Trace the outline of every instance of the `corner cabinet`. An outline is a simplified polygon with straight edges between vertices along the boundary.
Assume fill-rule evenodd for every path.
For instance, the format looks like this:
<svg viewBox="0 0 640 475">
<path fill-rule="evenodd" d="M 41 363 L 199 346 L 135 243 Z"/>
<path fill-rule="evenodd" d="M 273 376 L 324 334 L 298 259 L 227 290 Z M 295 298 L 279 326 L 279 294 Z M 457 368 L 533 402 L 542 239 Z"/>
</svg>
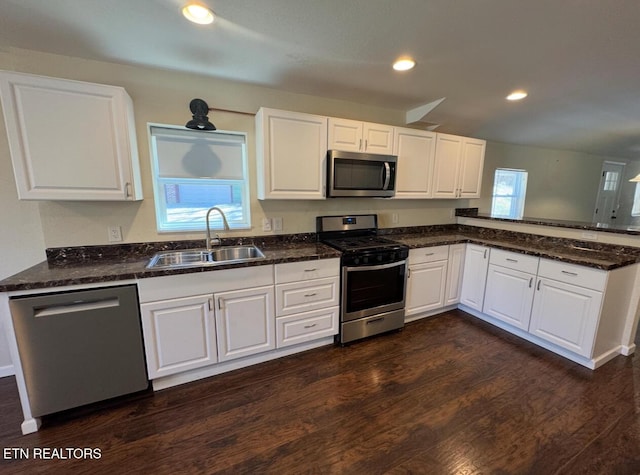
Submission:
<svg viewBox="0 0 640 475">
<path fill-rule="evenodd" d="M 142 199 L 142 191 L 132 101 L 124 89 L 119 87 L 4 71 L 0 71 L 0 92 L 19 200 L 46 200 L 129 201 Z"/>
<path fill-rule="evenodd" d="M 398 156 L 395 199 L 423 199 L 432 197 L 432 181 L 437 134 L 433 132 L 406 128 L 396 128 L 394 135 L 394 154 Z"/>
<path fill-rule="evenodd" d="M 316 200 L 325 198 L 325 186 L 327 143 L 327 117 L 265 108 L 261 108 L 256 115 L 256 156 L 258 175 L 258 199 L 301 199 Z"/>
<path fill-rule="evenodd" d="M 432 184 L 433 188 L 432 197 L 437 198 L 479 198 L 480 194 L 486 142 L 482 140 L 446 134 L 437 134 L 435 155 L 433 180 Z"/>
</svg>

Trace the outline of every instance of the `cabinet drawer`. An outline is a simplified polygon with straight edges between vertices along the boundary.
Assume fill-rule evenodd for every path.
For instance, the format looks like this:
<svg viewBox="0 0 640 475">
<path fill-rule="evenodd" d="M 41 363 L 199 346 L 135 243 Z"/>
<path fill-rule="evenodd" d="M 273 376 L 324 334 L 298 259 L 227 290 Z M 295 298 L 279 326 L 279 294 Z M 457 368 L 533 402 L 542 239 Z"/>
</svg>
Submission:
<svg viewBox="0 0 640 475">
<path fill-rule="evenodd" d="M 439 261 L 448 259 L 449 246 L 446 245 L 442 246 L 438 246 L 414 249 L 410 249 L 409 254 L 409 265 L 430 262 Z"/>
<path fill-rule="evenodd" d="M 339 307 L 335 306 L 326 309 L 316 310 L 284 317 L 280 317 L 276 319 L 276 343 L 278 348 L 284 347 L 321 338 L 334 335 L 338 333 L 338 323 Z"/>
<path fill-rule="evenodd" d="M 335 276 L 339 276 L 340 272 L 340 260 L 337 258 L 333 259 L 329 259 L 305 261 L 291 263 L 275 264 L 275 283 L 277 284 L 293 282 L 297 282 Z"/>
<path fill-rule="evenodd" d="M 490 264 L 492 264 L 536 275 L 540 258 L 537 257 L 498 249 L 491 249 L 490 258 Z"/>
<path fill-rule="evenodd" d="M 298 282 L 276 285 L 276 316 L 283 316 L 319 308 L 333 306 L 339 304 L 339 277 L 331 277 L 323 279 L 317 279 L 312 281 L 302 282 Z"/>
<path fill-rule="evenodd" d="M 538 276 L 587 288 L 599 291 L 604 291 L 607 279 L 607 272 L 603 270 L 597 269 L 545 259 L 540 259 L 540 263 Z"/>
</svg>

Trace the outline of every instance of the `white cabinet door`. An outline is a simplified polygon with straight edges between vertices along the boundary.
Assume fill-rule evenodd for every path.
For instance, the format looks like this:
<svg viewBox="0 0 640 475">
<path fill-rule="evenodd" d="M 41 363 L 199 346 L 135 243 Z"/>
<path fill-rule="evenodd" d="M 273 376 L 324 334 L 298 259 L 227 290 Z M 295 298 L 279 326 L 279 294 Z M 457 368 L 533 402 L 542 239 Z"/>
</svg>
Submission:
<svg viewBox="0 0 640 475">
<path fill-rule="evenodd" d="M 460 303 L 478 311 L 482 311 L 483 307 L 488 264 L 489 248 L 480 245 L 472 244 L 467 244 L 464 262 L 463 280 L 461 294 Z"/>
<path fill-rule="evenodd" d="M 361 152 L 390 155 L 393 151 L 393 134 L 394 128 L 387 125 L 363 122 L 346 119 L 336 118 L 328 118 L 328 148 L 334 150 L 357 152 Z"/>
<path fill-rule="evenodd" d="M 394 128 L 391 126 L 372 123 L 363 123 L 363 134 L 364 146 L 362 150 L 363 152 L 376 154 L 391 155 L 393 151 Z"/>
<path fill-rule="evenodd" d="M 261 287 L 243 290 L 218 293 L 215 294 L 215 315 L 217 330 L 217 339 L 220 361 L 226 361 L 270 350 L 275 348 L 275 319 L 273 307 L 274 290 L 272 286 Z"/>
<path fill-rule="evenodd" d="M 407 282 L 407 297 L 405 315 L 409 316 L 420 313 L 441 308 L 444 306 L 445 289 L 447 269 L 447 260 L 414 265 L 410 267 Z"/>
<path fill-rule="evenodd" d="M 261 108 L 256 116 L 256 157 L 258 173 L 258 199 L 325 199 L 325 169 L 327 150 L 327 118 L 315 115 Z"/>
<path fill-rule="evenodd" d="M 480 196 L 486 141 L 482 140 L 469 138 L 464 137 L 462 146 L 461 163 L 459 173 L 459 198 L 479 198 Z"/>
<path fill-rule="evenodd" d="M 19 198 L 37 200 L 103 200 L 122 201 L 142 199 L 142 192 L 132 102 L 124 88 L 6 71 L 0 73 L 0 89 L 7 133 Z"/>
<path fill-rule="evenodd" d="M 458 180 L 460 163 L 462 151 L 462 143 L 463 137 L 446 134 L 437 134 L 435 154 L 432 196 L 435 198 L 456 198 L 458 193 Z"/>
<path fill-rule="evenodd" d="M 433 180 L 433 198 L 478 198 L 480 194 L 486 142 L 482 140 L 446 134 L 437 134 Z"/>
<path fill-rule="evenodd" d="M 329 118 L 328 123 L 328 148 L 332 150 L 336 150 L 356 152 L 361 152 L 363 144 L 363 122 L 337 118 Z"/>
<path fill-rule="evenodd" d="M 144 337 L 149 378 L 153 379 L 216 363 L 217 357 L 214 317 L 211 309 L 212 301 L 212 294 L 146 303 L 141 305 L 142 323 Z"/>
<path fill-rule="evenodd" d="M 466 244 L 449 245 L 447 276 L 445 296 L 445 306 L 459 303 L 461 295 L 464 262 L 465 256 Z"/>
<path fill-rule="evenodd" d="M 484 313 L 523 330 L 528 331 L 534 292 L 535 275 L 491 264 L 488 270 L 483 309 Z"/>
<path fill-rule="evenodd" d="M 436 144 L 436 133 L 427 131 L 403 128 L 396 128 L 394 136 L 394 154 L 398 156 L 396 179 L 396 191 L 395 198 L 420 199 L 431 197 L 431 193 L 434 159 Z"/>
<path fill-rule="evenodd" d="M 587 358 L 591 358 L 599 319 L 602 300 L 602 293 L 597 291 L 545 278 L 539 278 L 537 283 L 529 331 L 532 334 Z"/>
</svg>

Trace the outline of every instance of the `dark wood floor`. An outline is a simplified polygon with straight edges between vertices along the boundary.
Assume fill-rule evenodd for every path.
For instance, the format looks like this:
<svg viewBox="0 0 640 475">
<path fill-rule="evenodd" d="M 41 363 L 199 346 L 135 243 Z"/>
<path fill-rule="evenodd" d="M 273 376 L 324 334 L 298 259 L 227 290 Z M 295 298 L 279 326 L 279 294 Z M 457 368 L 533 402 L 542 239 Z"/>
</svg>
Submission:
<svg viewBox="0 0 640 475">
<path fill-rule="evenodd" d="M 640 357 L 619 357 L 593 372 L 457 311 L 407 325 L 404 331 L 367 340 L 345 347 L 326 347 L 170 389 L 86 415 L 48 420 L 38 433 L 22 437 L 18 431 L 21 418 L 14 378 L 0 378 L 0 473 L 86 473 L 169 474 L 178 473 L 283 474 L 314 473 L 365 474 L 390 473 L 441 474 L 640 474 Z M 100 448 L 100 460 L 6 460 L 6 448 L 37 448 Z"/>
</svg>

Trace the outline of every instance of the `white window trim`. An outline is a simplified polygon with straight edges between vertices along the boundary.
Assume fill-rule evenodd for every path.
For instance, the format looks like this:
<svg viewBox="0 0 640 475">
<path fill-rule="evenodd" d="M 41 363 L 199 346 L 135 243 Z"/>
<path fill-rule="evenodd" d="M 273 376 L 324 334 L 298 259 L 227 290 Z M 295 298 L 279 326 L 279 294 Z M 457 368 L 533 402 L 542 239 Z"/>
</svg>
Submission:
<svg viewBox="0 0 640 475">
<path fill-rule="evenodd" d="M 178 229 L 169 226 L 163 227 L 159 218 L 165 214 L 166 206 L 164 194 L 159 185 L 160 180 L 157 159 L 157 155 L 153 138 L 152 128 L 162 128 L 182 131 L 189 130 L 182 126 L 169 124 L 153 123 L 147 123 L 149 149 L 152 177 L 152 183 L 154 195 L 154 202 L 156 229 L 158 233 L 181 233 L 206 232 L 206 224 L 204 220 L 199 225 L 183 226 Z M 197 131 L 198 133 L 234 135 L 243 137 L 242 172 L 245 180 L 219 180 L 227 182 L 236 181 L 244 182 L 242 189 L 243 215 L 245 217 L 241 223 L 235 222 L 229 222 L 230 229 L 251 229 L 250 188 L 247 146 L 247 134 L 243 132 L 220 130 L 214 131 Z M 212 228 L 213 229 L 214 219 L 222 221 L 217 212 L 211 216 Z M 192 180 L 183 178 L 175 180 L 187 182 Z M 219 181 L 215 179 L 211 179 L 207 182 Z M 216 203 L 212 203 L 211 206 L 216 206 Z M 193 179 L 194 182 L 199 179 Z"/>
<path fill-rule="evenodd" d="M 528 170 L 497 167 L 494 172 L 494 179 L 491 198 L 491 214 L 493 217 L 505 219 L 522 219 L 524 214 L 524 209 L 526 197 L 526 192 L 528 177 Z M 524 194 L 520 195 L 495 195 L 496 175 L 499 170 L 503 171 L 525 173 L 524 186 Z M 517 196 L 518 211 L 518 216 L 513 216 L 512 214 L 506 215 L 502 215 L 494 214 L 494 201 L 496 197 L 511 197 L 512 199 Z"/>
</svg>

